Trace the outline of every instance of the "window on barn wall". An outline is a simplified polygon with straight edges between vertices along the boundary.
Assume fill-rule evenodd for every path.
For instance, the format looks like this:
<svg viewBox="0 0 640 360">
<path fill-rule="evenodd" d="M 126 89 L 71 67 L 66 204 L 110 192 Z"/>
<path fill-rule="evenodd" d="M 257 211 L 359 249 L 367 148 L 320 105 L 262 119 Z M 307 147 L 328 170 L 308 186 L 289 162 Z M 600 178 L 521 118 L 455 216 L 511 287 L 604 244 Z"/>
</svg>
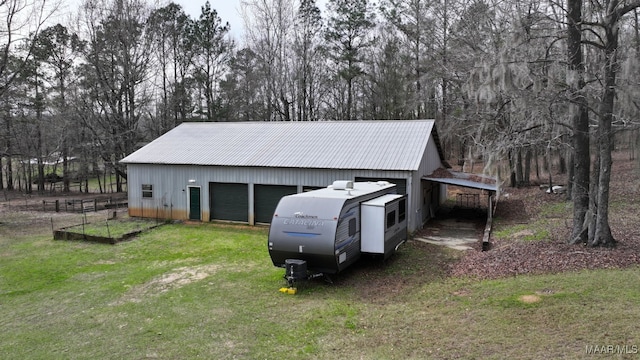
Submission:
<svg viewBox="0 0 640 360">
<path fill-rule="evenodd" d="M 142 184 L 142 197 L 145 198 L 152 198 L 153 196 L 153 185 L 149 184 Z"/>
</svg>

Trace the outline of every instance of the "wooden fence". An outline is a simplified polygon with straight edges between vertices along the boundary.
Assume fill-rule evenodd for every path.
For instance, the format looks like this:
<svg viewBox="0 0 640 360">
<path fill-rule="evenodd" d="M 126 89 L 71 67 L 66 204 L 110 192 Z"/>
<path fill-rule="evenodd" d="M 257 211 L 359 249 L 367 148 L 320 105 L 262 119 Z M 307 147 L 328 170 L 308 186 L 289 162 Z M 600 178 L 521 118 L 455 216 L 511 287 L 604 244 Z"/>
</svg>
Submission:
<svg viewBox="0 0 640 360">
<path fill-rule="evenodd" d="M 43 211 L 68 212 L 80 212 L 78 213 L 94 212 L 100 210 L 126 208 L 127 206 L 127 199 L 110 197 L 108 198 L 80 199 L 66 199 L 44 200 L 42 201 Z"/>
</svg>

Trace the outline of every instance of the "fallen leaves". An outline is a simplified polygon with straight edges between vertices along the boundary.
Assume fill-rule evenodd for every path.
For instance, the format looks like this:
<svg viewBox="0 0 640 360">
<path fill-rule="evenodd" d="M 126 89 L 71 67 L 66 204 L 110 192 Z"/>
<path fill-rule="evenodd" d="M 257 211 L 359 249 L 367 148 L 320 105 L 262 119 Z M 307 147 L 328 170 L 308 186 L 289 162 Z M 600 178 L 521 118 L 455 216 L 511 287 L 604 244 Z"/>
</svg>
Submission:
<svg viewBox="0 0 640 360">
<path fill-rule="evenodd" d="M 638 210 L 637 177 L 635 169 L 636 162 L 618 157 L 615 162 L 611 186 L 612 202 L 617 206 L 611 207 L 610 223 L 617 246 L 613 248 L 593 248 L 580 245 L 571 245 L 566 243 L 572 222 L 570 211 L 566 221 L 558 221 L 550 233 L 552 238 L 535 241 L 526 241 L 516 237 L 505 239 L 492 239 L 490 251 L 482 252 L 480 245 L 473 251 L 466 252 L 459 260 L 449 265 L 448 271 L 451 276 L 490 279 L 529 274 L 555 273 L 588 269 L 624 268 L 640 264 L 640 230 L 638 230 Z M 498 220 L 506 224 L 520 224 L 535 221 L 538 217 L 551 216 L 542 210 L 559 202 L 568 203 L 563 195 L 548 194 L 534 187 L 523 189 L 506 189 L 510 196 L 499 201 L 496 215 Z"/>
</svg>

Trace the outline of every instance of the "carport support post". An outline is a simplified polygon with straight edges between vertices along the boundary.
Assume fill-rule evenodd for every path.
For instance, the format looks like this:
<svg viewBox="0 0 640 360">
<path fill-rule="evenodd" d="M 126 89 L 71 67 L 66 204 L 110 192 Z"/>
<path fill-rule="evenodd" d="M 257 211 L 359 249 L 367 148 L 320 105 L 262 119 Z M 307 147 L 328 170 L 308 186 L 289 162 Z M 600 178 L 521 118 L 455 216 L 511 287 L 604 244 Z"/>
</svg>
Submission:
<svg viewBox="0 0 640 360">
<path fill-rule="evenodd" d="M 408 228 L 412 229 L 416 229 L 422 224 L 422 220 L 420 217 L 419 208 L 417 207 L 415 212 L 411 212 L 412 206 L 412 196 L 409 195 L 414 193 L 413 184 L 413 180 L 412 176 L 407 176 L 405 185 L 406 203 L 406 213 L 408 214 L 407 223 Z M 421 181 L 417 181 L 420 186 L 417 186 L 421 192 Z"/>
<path fill-rule="evenodd" d="M 248 219 L 249 225 L 254 226 L 255 224 L 255 216 L 254 195 L 254 183 L 249 183 L 247 187 L 248 189 L 248 212 L 249 210 Z"/>
</svg>

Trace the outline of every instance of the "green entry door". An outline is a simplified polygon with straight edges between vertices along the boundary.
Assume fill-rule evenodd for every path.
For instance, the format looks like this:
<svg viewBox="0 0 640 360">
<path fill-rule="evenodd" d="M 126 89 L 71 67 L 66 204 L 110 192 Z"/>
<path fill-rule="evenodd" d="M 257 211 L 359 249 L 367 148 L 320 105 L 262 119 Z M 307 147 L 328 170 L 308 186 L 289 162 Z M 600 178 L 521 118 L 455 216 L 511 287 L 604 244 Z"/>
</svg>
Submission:
<svg viewBox="0 0 640 360">
<path fill-rule="evenodd" d="M 200 187 L 189 187 L 189 220 L 201 220 L 201 204 Z"/>
</svg>

